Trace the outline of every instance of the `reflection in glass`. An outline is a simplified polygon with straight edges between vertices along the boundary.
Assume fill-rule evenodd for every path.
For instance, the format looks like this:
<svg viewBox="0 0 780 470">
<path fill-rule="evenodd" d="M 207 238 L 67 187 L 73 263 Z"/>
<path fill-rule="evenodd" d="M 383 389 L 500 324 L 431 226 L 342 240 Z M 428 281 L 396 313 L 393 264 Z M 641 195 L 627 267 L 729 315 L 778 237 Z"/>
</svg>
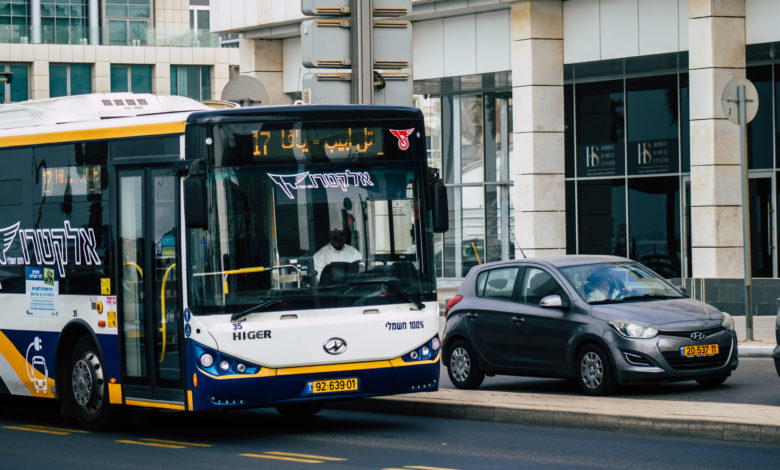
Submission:
<svg viewBox="0 0 780 470">
<path fill-rule="evenodd" d="M 484 181 L 483 119 L 482 96 L 477 94 L 470 96 L 461 96 L 460 101 L 460 136 L 459 140 L 461 152 L 461 182 L 465 183 L 480 182 Z"/>
<path fill-rule="evenodd" d="M 484 215 L 485 211 L 484 194 L 482 185 L 477 187 L 462 187 L 462 205 L 463 209 L 462 220 L 462 241 L 461 246 L 462 266 L 460 275 L 465 276 L 469 269 L 474 266 L 483 263 L 485 259 L 485 220 Z"/>
<path fill-rule="evenodd" d="M 576 97 L 577 147 L 576 152 L 578 176 L 610 176 L 623 175 L 625 163 L 624 156 L 624 109 L 623 86 L 621 81 L 576 84 Z"/>
<path fill-rule="evenodd" d="M 752 275 L 756 277 L 769 278 L 773 276 L 773 269 L 772 248 L 774 244 L 772 229 L 772 189 L 771 178 L 750 178 L 749 183 L 749 195 L 751 258 Z"/>
<path fill-rule="evenodd" d="M 640 178 L 629 180 L 630 232 L 630 258 L 640 262 L 665 278 L 680 277 L 681 271 L 681 253 L 679 199 L 679 177 L 664 177 L 660 178 Z"/>
<path fill-rule="evenodd" d="M 143 226 L 143 180 L 141 175 L 135 176 L 124 176 L 120 178 L 118 194 L 120 198 L 119 205 L 121 263 L 120 282 L 119 288 L 122 293 L 120 297 L 124 336 L 125 364 L 126 374 L 130 377 L 146 377 L 146 339 L 144 323 L 145 319 L 143 289 L 143 271 L 144 249 Z"/>
<path fill-rule="evenodd" d="M 682 124 L 680 127 L 680 141 L 682 172 L 690 172 L 690 124 L 689 101 L 688 74 L 682 72 L 679 76 L 680 86 L 680 121 Z"/>
<path fill-rule="evenodd" d="M 602 180 L 582 181 L 578 182 L 579 220 L 579 254 L 608 254 L 620 256 L 626 256 L 626 226 L 625 183 L 621 180 Z"/>
<path fill-rule="evenodd" d="M 628 174 L 677 173 L 679 168 L 678 155 L 678 143 L 677 80 L 676 75 L 667 75 L 663 76 L 631 79 L 626 81 L 627 93 Z"/>
</svg>

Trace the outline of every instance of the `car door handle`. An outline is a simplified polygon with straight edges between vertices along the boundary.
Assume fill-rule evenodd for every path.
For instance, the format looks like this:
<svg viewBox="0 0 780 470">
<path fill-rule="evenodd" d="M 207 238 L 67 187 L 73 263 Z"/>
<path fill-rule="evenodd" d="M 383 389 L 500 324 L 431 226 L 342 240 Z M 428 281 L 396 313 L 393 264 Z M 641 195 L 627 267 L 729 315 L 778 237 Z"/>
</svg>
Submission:
<svg viewBox="0 0 780 470">
<path fill-rule="evenodd" d="M 465 318 L 474 319 L 478 318 L 478 314 L 476 313 L 467 313 Z"/>
<path fill-rule="evenodd" d="M 525 322 L 525 318 L 523 317 L 514 316 L 513 318 L 512 316 L 512 323 L 517 324 L 522 324 Z"/>
</svg>

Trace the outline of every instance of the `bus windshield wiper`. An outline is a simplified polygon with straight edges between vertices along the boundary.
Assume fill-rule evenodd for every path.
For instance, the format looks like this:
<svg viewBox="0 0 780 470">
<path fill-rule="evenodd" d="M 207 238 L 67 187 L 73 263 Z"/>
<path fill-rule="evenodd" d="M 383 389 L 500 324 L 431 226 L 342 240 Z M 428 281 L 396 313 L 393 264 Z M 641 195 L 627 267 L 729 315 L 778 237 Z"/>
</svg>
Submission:
<svg viewBox="0 0 780 470">
<path fill-rule="evenodd" d="M 388 291 L 405 301 L 414 304 L 417 309 L 421 310 L 425 308 L 425 305 L 417 298 L 401 289 L 398 285 L 400 281 L 398 279 L 390 277 L 380 277 L 380 278 L 360 280 L 355 281 L 351 284 L 361 285 L 372 284 L 377 284 L 386 287 Z"/>
<path fill-rule="evenodd" d="M 287 303 L 283 297 L 272 297 L 264 300 L 256 305 L 245 310 L 240 312 L 234 313 L 231 317 L 231 322 L 234 322 L 244 317 L 249 314 L 261 312 L 266 310 L 270 307 L 275 305 L 279 303 Z"/>
</svg>

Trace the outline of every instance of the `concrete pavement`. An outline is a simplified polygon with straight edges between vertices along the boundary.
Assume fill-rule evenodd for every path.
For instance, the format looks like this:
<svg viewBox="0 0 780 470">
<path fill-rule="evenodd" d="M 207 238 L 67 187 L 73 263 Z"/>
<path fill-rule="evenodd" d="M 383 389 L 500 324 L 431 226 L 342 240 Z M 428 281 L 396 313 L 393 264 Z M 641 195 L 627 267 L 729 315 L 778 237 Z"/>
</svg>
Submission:
<svg viewBox="0 0 780 470">
<path fill-rule="evenodd" d="M 752 405 L 747 404 L 638 399 L 633 398 L 574 396 L 477 390 L 443 389 L 433 392 L 366 399 L 333 405 L 338 408 L 380 413 L 387 413 L 532 425 L 581 428 L 651 435 L 688 437 L 780 445 L 780 406 Z M 775 317 L 754 317 L 754 341 L 745 342 L 745 317 L 735 317 L 735 325 L 740 343 L 740 357 L 769 357 L 775 346 Z M 775 370 L 768 370 L 768 374 L 775 374 Z"/>
</svg>

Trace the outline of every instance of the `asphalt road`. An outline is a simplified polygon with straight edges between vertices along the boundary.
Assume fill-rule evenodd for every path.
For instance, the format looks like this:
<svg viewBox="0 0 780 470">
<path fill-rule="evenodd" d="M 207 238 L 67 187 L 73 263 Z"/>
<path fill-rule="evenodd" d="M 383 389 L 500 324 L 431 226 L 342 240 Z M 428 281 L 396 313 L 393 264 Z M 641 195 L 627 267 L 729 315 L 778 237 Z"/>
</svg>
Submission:
<svg viewBox="0 0 780 470">
<path fill-rule="evenodd" d="M 666 383 L 632 384 L 619 389 L 616 396 L 627 398 L 734 403 L 769 405 L 780 406 L 780 381 L 771 358 L 741 358 L 738 368 L 724 384 L 715 388 L 706 388 L 693 381 Z M 504 376 L 486 377 L 480 388 L 485 390 L 559 394 L 577 396 L 579 392 L 575 383 L 563 380 Z M 440 388 L 455 388 L 449 379 L 446 368 L 442 366 Z"/>
<path fill-rule="evenodd" d="M 224 469 L 264 468 L 297 469 L 311 467 L 322 469 L 552 469 L 678 469 L 705 468 L 709 470 L 742 468 L 775 470 L 780 459 L 780 447 L 678 438 L 663 438 L 574 429 L 560 429 L 506 424 L 328 410 L 306 421 L 290 421 L 269 410 L 198 414 L 149 412 L 134 413 L 121 431 L 90 433 L 53 418 L 56 407 L 37 401 L 0 397 L 0 469 L 82 469 L 86 468 L 149 469 Z"/>
</svg>

